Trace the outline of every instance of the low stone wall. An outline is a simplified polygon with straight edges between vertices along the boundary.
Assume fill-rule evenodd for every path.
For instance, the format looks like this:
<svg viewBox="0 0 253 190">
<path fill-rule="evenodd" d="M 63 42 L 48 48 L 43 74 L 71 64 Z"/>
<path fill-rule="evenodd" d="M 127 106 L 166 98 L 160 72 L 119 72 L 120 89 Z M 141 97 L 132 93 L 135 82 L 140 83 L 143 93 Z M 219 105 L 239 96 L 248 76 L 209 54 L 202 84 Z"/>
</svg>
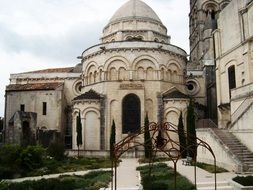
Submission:
<svg viewBox="0 0 253 190">
<path fill-rule="evenodd" d="M 91 150 L 79 150 L 79 154 L 80 156 L 89 157 L 109 157 L 109 151 Z M 66 154 L 71 157 L 79 156 L 78 155 L 78 150 L 76 149 L 68 149 L 70 150 L 66 150 Z"/>
<path fill-rule="evenodd" d="M 215 155 L 216 159 L 216 165 L 220 167 L 224 168 L 230 171 L 237 172 L 241 172 L 242 170 L 242 165 L 240 161 L 235 157 L 226 145 L 221 142 L 219 138 L 215 135 L 211 129 L 207 128 L 203 129 L 197 129 L 197 137 L 206 142 L 210 145 Z M 214 160 L 212 154 L 205 148 L 200 146 L 198 149 L 197 156 L 197 160 L 200 162 L 204 162 L 210 164 L 214 164 Z"/>
<path fill-rule="evenodd" d="M 98 150 L 79 150 L 79 154 L 80 156 L 89 157 L 109 157 L 110 153 L 108 149 L 108 151 Z M 139 158 L 144 157 L 144 151 L 142 150 L 130 150 L 122 154 L 121 158 Z M 70 150 L 66 150 L 66 154 L 71 157 L 74 157 L 78 155 L 78 150 L 76 149 L 68 149 Z M 156 157 L 168 157 L 165 153 L 161 152 L 157 152 L 156 155 Z"/>
</svg>

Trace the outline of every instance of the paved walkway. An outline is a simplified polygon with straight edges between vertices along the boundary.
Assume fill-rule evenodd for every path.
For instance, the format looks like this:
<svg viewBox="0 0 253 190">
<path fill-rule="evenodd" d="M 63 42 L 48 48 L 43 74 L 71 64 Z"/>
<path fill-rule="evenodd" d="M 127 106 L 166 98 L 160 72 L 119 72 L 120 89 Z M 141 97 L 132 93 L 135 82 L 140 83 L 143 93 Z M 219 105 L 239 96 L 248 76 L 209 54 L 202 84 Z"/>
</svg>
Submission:
<svg viewBox="0 0 253 190">
<path fill-rule="evenodd" d="M 137 168 L 139 166 L 138 159 L 133 158 L 129 158 L 125 159 L 123 157 L 122 161 L 117 169 L 117 190 L 138 190 L 139 188 L 140 181 L 139 178 L 139 174 L 136 170 L 136 166 Z M 111 183 L 108 189 L 109 190 L 111 189 Z M 115 184 L 114 182 L 113 184 Z"/>
</svg>

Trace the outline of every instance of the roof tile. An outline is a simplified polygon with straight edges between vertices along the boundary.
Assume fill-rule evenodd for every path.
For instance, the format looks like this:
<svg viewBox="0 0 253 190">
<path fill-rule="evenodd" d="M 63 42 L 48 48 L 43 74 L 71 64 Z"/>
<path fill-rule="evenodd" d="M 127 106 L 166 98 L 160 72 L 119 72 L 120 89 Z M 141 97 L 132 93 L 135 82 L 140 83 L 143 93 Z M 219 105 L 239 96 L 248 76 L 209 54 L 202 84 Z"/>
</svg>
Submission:
<svg viewBox="0 0 253 190">
<path fill-rule="evenodd" d="M 42 83 L 26 84 L 13 84 L 9 85 L 6 87 L 6 91 L 25 91 L 42 90 L 54 90 L 59 87 L 63 85 L 63 83 L 55 82 L 53 83 Z"/>
</svg>

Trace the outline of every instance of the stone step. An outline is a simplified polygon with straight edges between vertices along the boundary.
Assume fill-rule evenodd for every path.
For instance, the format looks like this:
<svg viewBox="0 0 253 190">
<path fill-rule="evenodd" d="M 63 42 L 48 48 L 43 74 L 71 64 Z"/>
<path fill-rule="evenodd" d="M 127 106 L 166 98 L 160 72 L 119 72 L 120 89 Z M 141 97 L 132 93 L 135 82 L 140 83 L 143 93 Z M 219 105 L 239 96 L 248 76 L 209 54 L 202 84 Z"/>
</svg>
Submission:
<svg viewBox="0 0 253 190">
<path fill-rule="evenodd" d="M 202 183 L 197 183 L 197 190 L 214 190 L 214 182 L 200 182 Z M 229 184 L 227 181 L 218 181 L 217 184 L 217 190 L 231 190 L 233 189 Z"/>
<path fill-rule="evenodd" d="M 252 152 L 248 150 L 248 148 L 241 143 L 233 134 L 226 130 L 217 129 L 213 129 L 213 131 L 220 139 L 230 150 L 242 163 L 245 167 L 244 172 L 252 171 L 253 169 L 252 160 L 253 162 L 253 154 Z"/>
<path fill-rule="evenodd" d="M 243 156 L 249 158 L 253 158 L 253 154 L 250 152 L 237 152 L 236 155 L 241 156 Z"/>
<path fill-rule="evenodd" d="M 239 143 L 235 142 L 229 142 L 223 141 L 226 145 L 231 146 L 235 146 L 235 147 L 239 145 L 241 147 L 246 147 L 243 145 L 241 146 L 240 141 Z"/>
<path fill-rule="evenodd" d="M 253 160 L 253 158 L 243 158 L 242 160 L 245 162 L 252 162 Z"/>
<path fill-rule="evenodd" d="M 247 152 L 251 153 L 249 150 L 244 147 L 239 148 L 241 147 L 237 147 L 231 146 L 232 147 L 229 147 L 235 151 Z"/>
<path fill-rule="evenodd" d="M 202 187 L 213 186 L 214 188 L 214 181 L 210 181 L 206 182 L 199 182 L 197 183 L 197 187 Z M 223 186 L 228 185 L 230 184 L 226 181 L 217 181 L 217 186 Z"/>
<path fill-rule="evenodd" d="M 234 190 L 234 188 L 228 185 L 229 186 L 221 186 L 217 187 L 217 190 Z M 197 190 L 214 190 L 214 187 L 200 187 L 202 188 L 197 188 Z"/>
</svg>

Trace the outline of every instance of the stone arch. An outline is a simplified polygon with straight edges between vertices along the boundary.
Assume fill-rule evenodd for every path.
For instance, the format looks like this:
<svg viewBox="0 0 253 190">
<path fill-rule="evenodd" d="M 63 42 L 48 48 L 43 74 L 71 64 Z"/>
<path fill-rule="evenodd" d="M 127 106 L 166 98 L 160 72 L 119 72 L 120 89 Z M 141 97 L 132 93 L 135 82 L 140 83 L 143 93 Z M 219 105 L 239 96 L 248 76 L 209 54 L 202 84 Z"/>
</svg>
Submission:
<svg viewBox="0 0 253 190">
<path fill-rule="evenodd" d="M 160 80 L 168 81 L 167 80 L 167 71 L 165 66 L 164 65 L 160 67 Z"/>
<path fill-rule="evenodd" d="M 174 125 L 177 130 L 178 123 L 178 119 L 180 115 L 180 113 L 178 109 L 174 108 L 169 108 L 166 113 L 165 116 L 166 122 L 170 122 L 170 123 L 174 124 Z M 177 141 L 178 143 L 179 139 L 178 134 L 172 133 L 170 135 L 172 140 Z M 172 148 L 168 146 L 167 148 Z"/>
<path fill-rule="evenodd" d="M 174 81 L 178 81 L 179 79 L 180 74 L 182 77 L 183 73 L 182 75 L 183 71 L 181 65 L 176 61 L 175 60 L 171 60 L 167 65 L 168 65 L 168 69 L 172 70 L 171 71 L 171 73 L 170 77 L 171 75 L 171 80 Z"/>
<path fill-rule="evenodd" d="M 219 72 L 223 73 L 228 71 L 227 70 L 230 66 L 235 65 L 235 67 L 237 67 L 237 63 L 238 63 L 236 59 L 233 59 L 231 60 L 224 64 L 226 65 L 223 67 L 221 67 L 221 71 Z"/>
<path fill-rule="evenodd" d="M 119 56 L 115 56 L 113 57 L 112 57 L 105 61 L 104 67 L 104 71 L 108 71 L 109 68 L 113 66 L 114 66 L 118 71 L 119 67 L 123 67 L 127 70 L 129 70 L 129 62 L 125 57 Z M 114 63 L 119 62 L 116 64 Z"/>
<path fill-rule="evenodd" d="M 93 64 L 91 64 L 87 67 L 87 71 L 85 72 L 86 80 L 86 84 L 91 84 L 95 82 L 95 78 L 94 74 L 97 70 L 97 65 L 92 63 Z"/>
<path fill-rule="evenodd" d="M 117 73 L 118 73 L 115 67 L 111 67 L 108 72 L 108 80 L 112 80 L 113 81 L 114 80 L 118 80 Z"/>
<path fill-rule="evenodd" d="M 153 57 L 149 55 L 144 55 L 137 57 L 133 62 L 132 66 L 133 70 L 137 70 L 137 67 L 140 61 L 147 60 L 151 62 L 153 66 L 152 66 L 155 70 L 159 70 L 159 65 L 157 60 Z M 144 69 L 146 68 L 148 67 L 144 67 Z"/>
<path fill-rule="evenodd" d="M 137 79 L 140 80 L 144 80 L 145 78 L 145 72 L 143 67 L 138 67 L 137 70 Z"/>
<path fill-rule="evenodd" d="M 91 107 L 85 108 L 85 109 L 81 111 L 81 118 L 83 116 L 85 120 L 86 113 L 89 111 L 97 112 L 95 113 L 98 115 L 100 115 L 100 110 L 98 108 L 90 106 Z M 75 111 L 75 113 L 78 113 L 78 111 Z"/>
<path fill-rule="evenodd" d="M 180 111 L 179 109 L 174 107 L 171 107 L 165 110 L 165 118 L 166 122 L 168 122 L 172 123 L 177 126 L 178 122 L 179 114 L 180 116 Z M 169 116 L 169 115 L 173 115 L 173 117 L 176 116 L 176 118 L 172 118 L 172 120 Z"/>
<path fill-rule="evenodd" d="M 222 1 L 220 4 L 220 8 L 221 10 L 225 8 L 230 2 L 230 0 L 225 0 L 227 1 Z"/>
<path fill-rule="evenodd" d="M 133 38 L 133 36 L 129 35 L 125 37 L 126 42 L 127 41 L 131 41 Z"/>
<path fill-rule="evenodd" d="M 84 139 L 85 149 L 88 150 L 100 150 L 100 115 L 95 111 L 91 109 L 89 109 L 85 114 L 84 125 L 83 125 L 84 130 L 83 131 L 84 135 Z"/>
<path fill-rule="evenodd" d="M 183 69 L 184 68 L 180 65 L 181 64 L 177 62 L 179 61 L 174 60 L 170 60 L 167 65 L 167 68 L 171 70 L 173 73 L 176 69 L 177 73 L 181 74 Z"/>
<path fill-rule="evenodd" d="M 155 79 L 155 75 L 154 77 L 155 73 L 155 72 L 153 68 L 152 67 L 148 67 L 146 71 L 146 79 L 149 80 L 154 80 Z"/>
<path fill-rule="evenodd" d="M 87 76 L 89 72 L 89 70 L 92 68 L 90 67 L 95 67 L 97 71 L 98 65 L 96 62 L 92 61 L 88 63 L 84 70 L 84 74 Z"/>
<path fill-rule="evenodd" d="M 98 81 L 100 82 L 104 80 L 103 76 L 103 72 L 104 73 L 102 68 L 99 68 L 98 75 Z"/>
<path fill-rule="evenodd" d="M 209 9 L 213 9 L 214 11 L 218 11 L 219 9 L 219 4 L 216 2 L 212 0 L 208 0 L 210 1 L 205 1 L 207 2 L 203 3 L 201 8 L 203 9 L 201 10 L 205 10 L 205 11 Z"/>
<path fill-rule="evenodd" d="M 144 36 L 140 35 L 136 35 L 134 38 L 139 41 L 143 41 L 144 40 Z"/>
<path fill-rule="evenodd" d="M 128 73 L 126 69 L 127 68 L 121 67 L 120 67 L 118 72 L 119 76 L 118 75 L 119 80 L 128 80 L 129 78 Z"/>
</svg>

